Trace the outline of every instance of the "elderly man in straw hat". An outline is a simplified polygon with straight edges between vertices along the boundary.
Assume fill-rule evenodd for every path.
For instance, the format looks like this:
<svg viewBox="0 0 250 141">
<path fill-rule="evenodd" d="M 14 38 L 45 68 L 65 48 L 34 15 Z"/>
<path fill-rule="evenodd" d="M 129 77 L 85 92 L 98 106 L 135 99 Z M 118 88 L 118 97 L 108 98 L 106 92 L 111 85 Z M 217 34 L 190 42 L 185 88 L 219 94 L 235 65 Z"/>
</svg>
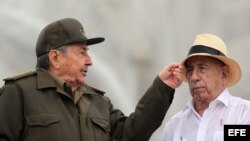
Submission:
<svg viewBox="0 0 250 141">
<path fill-rule="evenodd" d="M 172 102 L 175 89 L 182 83 L 184 68 L 182 64 L 172 64 L 165 67 L 156 77 L 154 81 L 139 102 L 133 113 L 129 116 L 124 115 L 122 111 L 113 107 L 112 103 L 108 97 L 104 95 L 104 92 L 86 84 L 85 79 L 87 75 L 88 69 L 93 63 L 90 55 L 88 52 L 88 46 L 102 42 L 105 39 L 101 37 L 93 38 L 87 38 L 81 23 L 75 19 L 69 18 L 64 18 L 51 23 L 44 27 L 38 38 L 36 47 L 37 63 L 37 70 L 5 79 L 5 85 L 0 90 L 0 141 L 112 141 L 147 141 L 155 130 L 159 127 L 166 113 Z M 128 89 L 125 85 L 123 89 Z M 103 79 L 103 83 L 107 82 Z"/>
<path fill-rule="evenodd" d="M 162 138 L 162 141 L 223 141 L 223 128 L 225 124 L 250 124 L 250 101 L 245 100 L 231 95 L 227 88 L 237 83 L 241 77 L 241 71 L 240 67 L 236 61 L 228 57 L 227 53 L 227 49 L 223 41 L 217 36 L 209 34 L 201 34 L 197 36 L 193 45 L 190 49 L 187 58 L 181 63 L 186 67 L 185 81 L 187 81 L 192 98 L 187 104 L 184 109 L 172 117 L 166 125 L 164 131 Z"/>
</svg>

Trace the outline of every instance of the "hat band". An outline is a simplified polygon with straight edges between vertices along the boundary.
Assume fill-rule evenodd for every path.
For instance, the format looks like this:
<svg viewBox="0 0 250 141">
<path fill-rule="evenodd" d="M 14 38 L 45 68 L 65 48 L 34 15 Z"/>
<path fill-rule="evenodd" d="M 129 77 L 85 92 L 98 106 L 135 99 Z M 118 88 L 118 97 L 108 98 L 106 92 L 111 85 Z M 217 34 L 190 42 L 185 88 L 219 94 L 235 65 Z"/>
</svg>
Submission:
<svg viewBox="0 0 250 141">
<path fill-rule="evenodd" d="M 197 45 L 193 46 L 190 50 L 188 54 L 189 55 L 196 53 L 207 53 L 213 55 L 218 55 L 225 56 L 225 54 L 224 54 L 218 50 L 212 48 L 207 46 L 200 45 Z"/>
</svg>

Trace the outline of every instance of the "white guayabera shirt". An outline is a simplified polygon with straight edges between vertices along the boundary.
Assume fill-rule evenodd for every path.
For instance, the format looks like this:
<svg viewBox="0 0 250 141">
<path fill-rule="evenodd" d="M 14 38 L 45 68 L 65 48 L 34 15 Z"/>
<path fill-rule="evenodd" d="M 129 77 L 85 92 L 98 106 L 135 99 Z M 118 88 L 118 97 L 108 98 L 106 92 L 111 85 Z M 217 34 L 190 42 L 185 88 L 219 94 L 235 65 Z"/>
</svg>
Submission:
<svg viewBox="0 0 250 141">
<path fill-rule="evenodd" d="M 166 124 L 161 141 L 223 141 L 224 132 L 223 128 L 225 124 L 250 124 L 250 101 L 246 100 L 230 95 L 228 90 L 226 88 L 219 97 L 210 103 L 208 108 L 204 112 L 202 117 L 195 111 L 193 106 L 193 102 L 194 101 L 190 100 L 183 110 L 174 115 Z"/>
</svg>

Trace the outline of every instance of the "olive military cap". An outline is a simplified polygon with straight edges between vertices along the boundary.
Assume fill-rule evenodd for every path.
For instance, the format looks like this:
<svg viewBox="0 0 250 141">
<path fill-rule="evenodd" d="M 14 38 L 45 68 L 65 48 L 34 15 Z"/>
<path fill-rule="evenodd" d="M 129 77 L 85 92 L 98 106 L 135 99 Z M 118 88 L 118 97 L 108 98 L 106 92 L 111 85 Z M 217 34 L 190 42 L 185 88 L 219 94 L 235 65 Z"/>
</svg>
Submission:
<svg viewBox="0 0 250 141">
<path fill-rule="evenodd" d="M 52 49 L 55 49 L 64 45 L 77 42 L 84 42 L 88 45 L 91 45 L 99 43 L 104 41 L 104 37 L 98 37 L 89 39 L 85 36 L 85 32 L 81 23 L 75 19 L 71 18 L 64 18 L 49 24 L 43 28 L 44 29 L 40 32 L 36 45 L 36 53 L 37 57 L 41 56 L 47 53 Z"/>
</svg>

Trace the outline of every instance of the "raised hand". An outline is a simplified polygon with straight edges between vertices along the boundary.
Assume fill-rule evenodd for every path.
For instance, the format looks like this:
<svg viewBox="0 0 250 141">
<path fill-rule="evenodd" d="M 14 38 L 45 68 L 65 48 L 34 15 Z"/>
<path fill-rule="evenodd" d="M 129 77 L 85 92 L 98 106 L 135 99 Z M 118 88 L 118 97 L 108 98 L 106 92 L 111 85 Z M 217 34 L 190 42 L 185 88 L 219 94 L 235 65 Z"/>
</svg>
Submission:
<svg viewBox="0 0 250 141">
<path fill-rule="evenodd" d="M 173 63 L 169 65 L 164 67 L 160 72 L 159 75 L 160 79 L 167 85 L 173 88 L 174 89 L 175 89 L 180 86 L 183 80 L 185 71 L 184 66 L 181 64 L 175 63 Z"/>
</svg>

